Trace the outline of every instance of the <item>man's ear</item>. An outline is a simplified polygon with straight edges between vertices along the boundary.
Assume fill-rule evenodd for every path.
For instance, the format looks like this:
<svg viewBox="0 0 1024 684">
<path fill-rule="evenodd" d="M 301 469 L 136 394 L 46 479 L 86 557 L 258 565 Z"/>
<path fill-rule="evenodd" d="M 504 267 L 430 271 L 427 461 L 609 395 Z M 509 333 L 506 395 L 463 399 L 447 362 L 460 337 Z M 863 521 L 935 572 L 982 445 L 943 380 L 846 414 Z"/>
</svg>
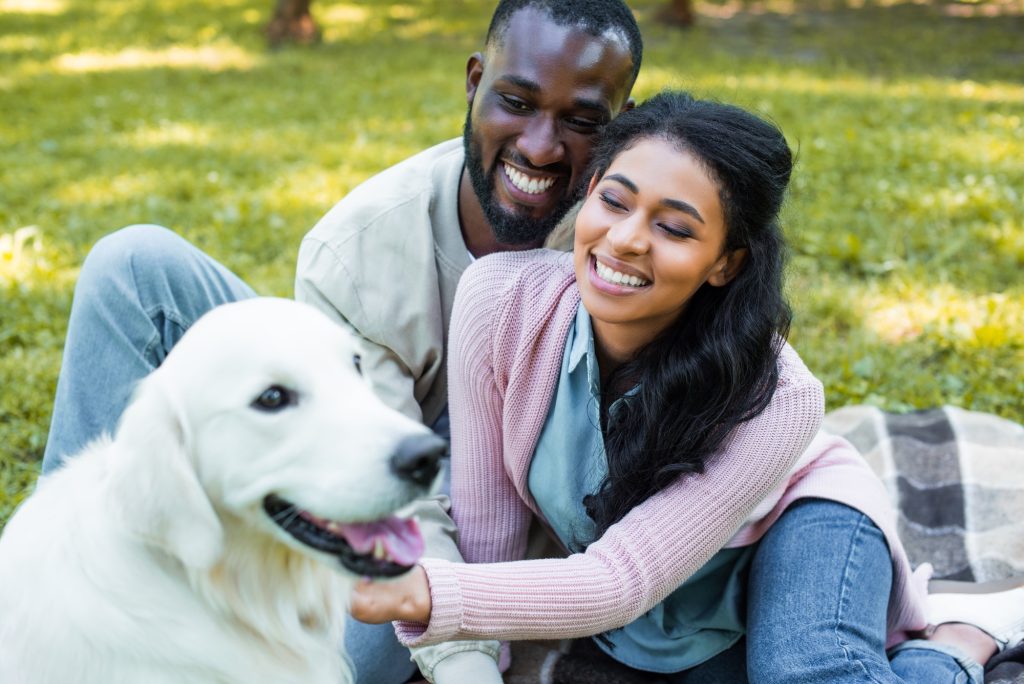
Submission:
<svg viewBox="0 0 1024 684">
<path fill-rule="evenodd" d="M 708 277 L 707 282 L 713 286 L 718 287 L 724 286 L 733 280 L 738 273 L 742 270 L 746 260 L 748 252 L 746 248 L 739 248 L 727 252 L 723 254 L 715 265 L 711 273 Z"/>
<path fill-rule="evenodd" d="M 484 68 L 484 58 L 481 52 L 475 52 L 468 58 L 466 68 L 466 84 L 467 104 L 472 105 L 475 95 L 483 74 Z"/>
</svg>

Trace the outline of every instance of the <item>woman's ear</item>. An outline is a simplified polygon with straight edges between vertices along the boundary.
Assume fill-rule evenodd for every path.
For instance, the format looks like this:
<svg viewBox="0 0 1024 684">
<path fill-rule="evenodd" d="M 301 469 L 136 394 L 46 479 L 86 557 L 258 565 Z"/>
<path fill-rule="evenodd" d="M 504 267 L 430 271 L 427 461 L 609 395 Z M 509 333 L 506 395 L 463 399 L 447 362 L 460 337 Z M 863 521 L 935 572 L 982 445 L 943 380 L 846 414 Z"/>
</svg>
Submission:
<svg viewBox="0 0 1024 684">
<path fill-rule="evenodd" d="M 746 248 L 740 248 L 725 252 L 715 265 L 707 280 L 712 286 L 719 287 L 726 285 L 741 271 L 745 263 L 748 252 Z"/>
</svg>

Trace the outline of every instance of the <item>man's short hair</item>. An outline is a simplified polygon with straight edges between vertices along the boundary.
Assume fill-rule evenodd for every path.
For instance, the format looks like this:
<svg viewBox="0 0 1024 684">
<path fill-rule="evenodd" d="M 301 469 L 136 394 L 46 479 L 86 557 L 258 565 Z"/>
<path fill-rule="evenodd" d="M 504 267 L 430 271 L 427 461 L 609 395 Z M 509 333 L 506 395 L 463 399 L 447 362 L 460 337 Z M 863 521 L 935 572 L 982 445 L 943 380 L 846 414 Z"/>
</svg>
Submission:
<svg viewBox="0 0 1024 684">
<path fill-rule="evenodd" d="M 500 45 L 512 15 L 520 10 L 529 7 L 537 8 L 551 17 L 557 25 L 577 27 L 596 37 L 600 37 L 611 31 L 624 39 L 630 51 L 632 60 L 632 82 L 635 82 L 642 60 L 643 46 L 640 31 L 632 12 L 622 0 L 500 0 L 494 12 L 486 37 L 486 46 Z"/>
</svg>

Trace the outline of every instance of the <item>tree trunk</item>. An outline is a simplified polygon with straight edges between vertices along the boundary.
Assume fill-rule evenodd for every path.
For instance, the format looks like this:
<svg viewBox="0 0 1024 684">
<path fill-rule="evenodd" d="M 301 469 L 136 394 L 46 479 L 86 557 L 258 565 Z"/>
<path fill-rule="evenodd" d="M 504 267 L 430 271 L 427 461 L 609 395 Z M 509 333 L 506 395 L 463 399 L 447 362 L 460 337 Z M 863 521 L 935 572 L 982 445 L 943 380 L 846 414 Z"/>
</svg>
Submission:
<svg viewBox="0 0 1024 684">
<path fill-rule="evenodd" d="M 269 45 L 273 47 L 278 47 L 286 43 L 311 44 L 321 41 L 321 33 L 310 12 L 310 6 L 313 0 L 276 0 L 276 5 L 273 16 L 265 30 Z"/>
<path fill-rule="evenodd" d="M 663 8 L 659 15 L 661 19 L 667 23 L 683 27 L 687 27 L 692 26 L 695 22 L 695 16 L 692 5 L 692 0 L 670 0 L 669 5 Z"/>
</svg>

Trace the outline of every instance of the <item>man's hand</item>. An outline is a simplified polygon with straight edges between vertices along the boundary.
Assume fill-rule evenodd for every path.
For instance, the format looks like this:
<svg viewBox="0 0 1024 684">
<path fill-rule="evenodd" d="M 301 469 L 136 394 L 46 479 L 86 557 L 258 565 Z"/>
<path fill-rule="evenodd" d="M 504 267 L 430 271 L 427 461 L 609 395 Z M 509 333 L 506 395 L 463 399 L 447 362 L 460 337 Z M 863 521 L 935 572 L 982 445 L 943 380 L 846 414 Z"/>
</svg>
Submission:
<svg viewBox="0 0 1024 684">
<path fill-rule="evenodd" d="M 408 573 L 396 579 L 387 581 L 376 581 L 369 579 L 360 579 L 352 591 L 350 610 L 353 617 L 362 622 L 376 624 L 399 620 L 428 624 L 431 611 L 431 600 L 428 581 L 424 569 L 417 565 Z"/>
</svg>

